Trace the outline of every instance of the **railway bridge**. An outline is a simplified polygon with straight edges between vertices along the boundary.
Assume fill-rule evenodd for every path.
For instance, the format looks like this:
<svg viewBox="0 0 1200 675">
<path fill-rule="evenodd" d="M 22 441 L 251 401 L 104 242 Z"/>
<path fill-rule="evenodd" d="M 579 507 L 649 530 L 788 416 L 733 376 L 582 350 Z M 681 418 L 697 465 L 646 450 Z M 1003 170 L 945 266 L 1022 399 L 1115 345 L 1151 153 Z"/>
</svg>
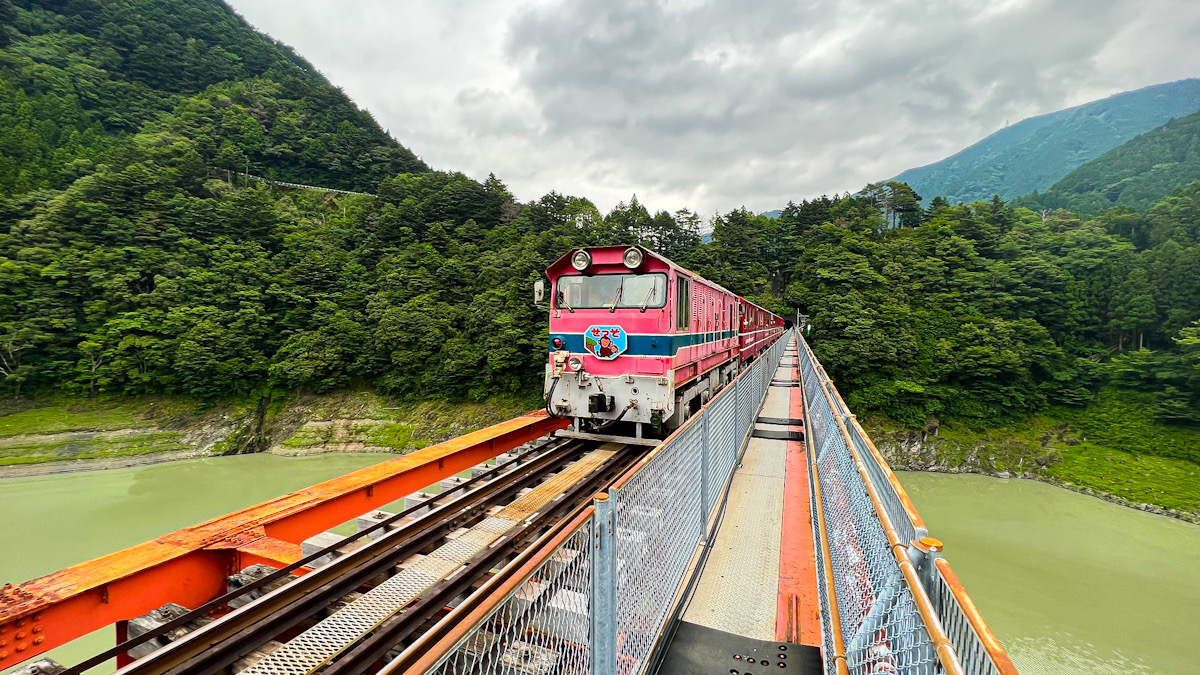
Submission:
<svg viewBox="0 0 1200 675">
<path fill-rule="evenodd" d="M 0 671 L 81 674 L 100 665 L 124 674 L 244 673 L 251 675 L 470 673 L 637 675 L 644 673 L 1012 674 L 1017 672 L 899 483 L 801 336 L 789 331 L 665 441 L 653 448 L 559 436 L 567 422 L 538 412 L 507 421 L 24 583 L 0 588 Z M 81 663 L 57 664 L 44 652 L 107 626 L 116 635 L 113 648 Z M 350 520 L 357 532 L 346 537 L 327 531 Z"/>
</svg>

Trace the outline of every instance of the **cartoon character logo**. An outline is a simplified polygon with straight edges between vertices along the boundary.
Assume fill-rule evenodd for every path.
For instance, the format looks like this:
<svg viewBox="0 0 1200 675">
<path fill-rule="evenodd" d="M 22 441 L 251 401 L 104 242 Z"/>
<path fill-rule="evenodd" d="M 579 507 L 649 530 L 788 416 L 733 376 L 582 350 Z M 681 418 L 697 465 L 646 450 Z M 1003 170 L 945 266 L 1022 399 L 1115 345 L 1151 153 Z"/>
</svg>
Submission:
<svg viewBox="0 0 1200 675">
<path fill-rule="evenodd" d="M 624 330 L 618 326 L 591 326 L 585 333 L 585 348 L 600 360 L 612 360 L 616 358 L 627 349 L 627 336 Z"/>
</svg>

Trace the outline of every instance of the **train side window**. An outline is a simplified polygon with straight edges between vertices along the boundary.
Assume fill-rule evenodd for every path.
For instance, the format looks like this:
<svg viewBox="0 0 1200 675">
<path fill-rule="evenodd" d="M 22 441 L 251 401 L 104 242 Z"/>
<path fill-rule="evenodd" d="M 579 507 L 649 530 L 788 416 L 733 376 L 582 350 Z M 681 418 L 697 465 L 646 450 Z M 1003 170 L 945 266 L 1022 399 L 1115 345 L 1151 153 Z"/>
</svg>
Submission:
<svg viewBox="0 0 1200 675">
<path fill-rule="evenodd" d="M 690 280 L 681 276 L 678 281 L 676 304 L 677 312 L 677 330 L 690 330 L 691 301 L 690 284 Z"/>
</svg>

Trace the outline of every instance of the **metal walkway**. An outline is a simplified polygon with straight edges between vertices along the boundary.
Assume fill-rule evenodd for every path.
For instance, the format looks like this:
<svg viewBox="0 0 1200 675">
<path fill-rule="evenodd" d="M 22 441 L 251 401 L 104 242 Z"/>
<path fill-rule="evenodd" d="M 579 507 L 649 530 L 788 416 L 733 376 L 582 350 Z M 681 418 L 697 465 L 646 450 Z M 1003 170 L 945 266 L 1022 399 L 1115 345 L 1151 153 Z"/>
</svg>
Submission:
<svg viewBox="0 0 1200 675">
<path fill-rule="evenodd" d="M 688 622 L 754 639 L 774 640 L 776 624 L 787 441 L 751 437 L 741 463 L 734 473 L 725 512 L 694 594 L 690 599 L 683 619 Z M 772 388 L 768 391 L 764 414 L 774 408 L 787 408 L 788 389 Z"/>
</svg>

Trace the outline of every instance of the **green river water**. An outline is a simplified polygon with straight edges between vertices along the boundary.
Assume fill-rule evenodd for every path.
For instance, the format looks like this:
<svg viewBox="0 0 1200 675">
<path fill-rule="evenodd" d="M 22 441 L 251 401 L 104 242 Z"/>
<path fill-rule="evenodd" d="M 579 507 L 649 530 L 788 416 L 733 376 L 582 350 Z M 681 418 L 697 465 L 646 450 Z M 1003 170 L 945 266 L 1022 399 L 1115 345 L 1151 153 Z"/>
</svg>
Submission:
<svg viewBox="0 0 1200 675">
<path fill-rule="evenodd" d="M 1200 526 L 1141 512 L 1034 481 L 997 479 L 975 475 L 951 475 L 901 472 L 899 476 L 933 535 L 946 543 L 945 555 L 1023 674 L 1087 673 L 1091 674 L 1200 673 Z"/>
<path fill-rule="evenodd" d="M 980 476 L 901 473 L 901 478 L 934 535 L 946 542 L 948 558 L 1023 673 L 1200 673 L 1197 634 L 1200 630 L 1200 527 L 1135 511 L 1031 481 L 994 479 Z M 0 551 L 0 582 L 19 582 L 388 458 L 384 455 L 329 455 L 300 458 L 251 455 L 182 461 L 136 468 L 0 480 L 0 511 L 21 528 L 22 542 Z M 110 627 L 50 653 L 68 665 L 113 644 Z"/>
</svg>

